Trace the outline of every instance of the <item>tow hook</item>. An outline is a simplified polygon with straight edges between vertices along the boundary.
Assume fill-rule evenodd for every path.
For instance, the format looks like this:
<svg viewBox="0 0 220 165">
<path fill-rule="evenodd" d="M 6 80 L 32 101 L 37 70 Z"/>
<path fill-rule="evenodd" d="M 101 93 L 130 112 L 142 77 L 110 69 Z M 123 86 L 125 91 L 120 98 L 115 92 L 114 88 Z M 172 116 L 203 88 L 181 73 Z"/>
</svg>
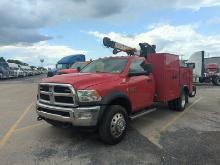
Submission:
<svg viewBox="0 0 220 165">
<path fill-rule="evenodd" d="M 42 117 L 38 116 L 37 119 L 37 121 L 43 120 Z"/>
</svg>

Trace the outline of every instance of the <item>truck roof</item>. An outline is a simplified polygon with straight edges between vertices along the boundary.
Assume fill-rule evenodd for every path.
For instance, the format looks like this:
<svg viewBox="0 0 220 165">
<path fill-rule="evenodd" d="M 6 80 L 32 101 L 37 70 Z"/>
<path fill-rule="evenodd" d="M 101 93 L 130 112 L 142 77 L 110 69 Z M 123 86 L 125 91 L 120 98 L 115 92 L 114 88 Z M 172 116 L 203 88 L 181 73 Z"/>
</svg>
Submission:
<svg viewBox="0 0 220 165">
<path fill-rule="evenodd" d="M 126 55 L 127 56 L 110 56 L 102 58 L 99 59 L 112 58 L 119 58 L 132 59 L 138 59 L 143 58 L 144 60 L 144 57 L 141 57 L 137 55 L 130 56 Z"/>
<path fill-rule="evenodd" d="M 79 61 L 85 61 L 85 55 L 81 54 L 77 54 L 75 55 L 71 55 L 63 57 L 63 58 L 56 63 L 61 64 L 71 64 L 75 62 L 76 60 Z"/>
</svg>

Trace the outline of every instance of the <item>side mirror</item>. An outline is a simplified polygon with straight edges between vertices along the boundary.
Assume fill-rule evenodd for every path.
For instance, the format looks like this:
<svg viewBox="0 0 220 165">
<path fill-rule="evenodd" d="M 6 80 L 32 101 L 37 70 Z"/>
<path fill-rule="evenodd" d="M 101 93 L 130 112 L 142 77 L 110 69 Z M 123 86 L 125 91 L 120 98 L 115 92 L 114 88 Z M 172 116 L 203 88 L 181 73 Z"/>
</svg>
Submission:
<svg viewBox="0 0 220 165">
<path fill-rule="evenodd" d="M 152 74 L 152 65 L 150 64 L 145 64 L 144 61 L 141 65 L 141 66 L 144 70 L 150 74 L 151 72 Z"/>
<path fill-rule="evenodd" d="M 80 72 L 81 70 L 81 68 L 79 67 L 77 67 L 77 71 Z"/>
<path fill-rule="evenodd" d="M 187 67 L 193 69 L 195 68 L 195 63 L 187 63 Z"/>
</svg>

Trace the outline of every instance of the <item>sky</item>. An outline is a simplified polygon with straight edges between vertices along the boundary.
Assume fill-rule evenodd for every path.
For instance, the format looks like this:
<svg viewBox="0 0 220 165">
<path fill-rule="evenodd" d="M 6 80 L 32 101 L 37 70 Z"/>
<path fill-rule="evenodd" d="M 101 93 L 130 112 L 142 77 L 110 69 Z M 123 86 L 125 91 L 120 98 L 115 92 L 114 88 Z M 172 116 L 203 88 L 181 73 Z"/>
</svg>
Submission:
<svg viewBox="0 0 220 165">
<path fill-rule="evenodd" d="M 102 44 L 102 38 L 106 36 L 114 40 L 125 44 L 132 47 L 138 48 L 138 43 L 142 42 L 146 42 L 157 46 L 156 52 L 165 52 L 180 55 L 184 59 L 188 59 L 193 52 L 204 50 L 207 57 L 220 56 L 220 0 L 130 0 L 48 0 L 0 0 L 0 55 L 6 59 L 17 59 L 35 66 L 40 66 L 40 59 L 44 59 L 44 67 L 53 67 L 59 59 L 67 55 L 78 54 L 85 54 L 88 60 L 112 55 L 112 50 L 105 48 Z"/>
</svg>

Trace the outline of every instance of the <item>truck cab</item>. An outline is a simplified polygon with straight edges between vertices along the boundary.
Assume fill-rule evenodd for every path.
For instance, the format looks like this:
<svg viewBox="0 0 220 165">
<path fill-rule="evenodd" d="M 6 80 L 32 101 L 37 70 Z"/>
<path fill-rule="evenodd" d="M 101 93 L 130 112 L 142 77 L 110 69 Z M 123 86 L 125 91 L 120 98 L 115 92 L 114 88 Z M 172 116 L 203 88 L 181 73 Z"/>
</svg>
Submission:
<svg viewBox="0 0 220 165">
<path fill-rule="evenodd" d="M 11 77 L 23 77 L 24 75 L 24 73 L 21 69 L 18 64 L 12 63 L 8 63 L 9 66 L 11 71 Z"/>
<path fill-rule="evenodd" d="M 76 62 L 84 62 L 85 60 L 85 55 L 81 54 L 76 54 L 78 55 L 74 55 L 66 56 L 59 60 L 56 65 L 56 68 L 54 69 L 49 70 L 47 74 L 47 77 L 54 77 L 52 76 L 57 75 L 59 70 L 68 69 Z"/>
<path fill-rule="evenodd" d="M 0 62 L 0 79 L 3 79 L 11 77 L 10 76 L 10 70 L 9 66 L 7 62 Z"/>
<path fill-rule="evenodd" d="M 86 61 L 84 62 L 75 62 L 75 63 L 71 65 L 69 69 L 62 69 L 58 71 L 58 75 L 64 74 L 77 73 L 81 70 L 92 61 Z"/>
</svg>

